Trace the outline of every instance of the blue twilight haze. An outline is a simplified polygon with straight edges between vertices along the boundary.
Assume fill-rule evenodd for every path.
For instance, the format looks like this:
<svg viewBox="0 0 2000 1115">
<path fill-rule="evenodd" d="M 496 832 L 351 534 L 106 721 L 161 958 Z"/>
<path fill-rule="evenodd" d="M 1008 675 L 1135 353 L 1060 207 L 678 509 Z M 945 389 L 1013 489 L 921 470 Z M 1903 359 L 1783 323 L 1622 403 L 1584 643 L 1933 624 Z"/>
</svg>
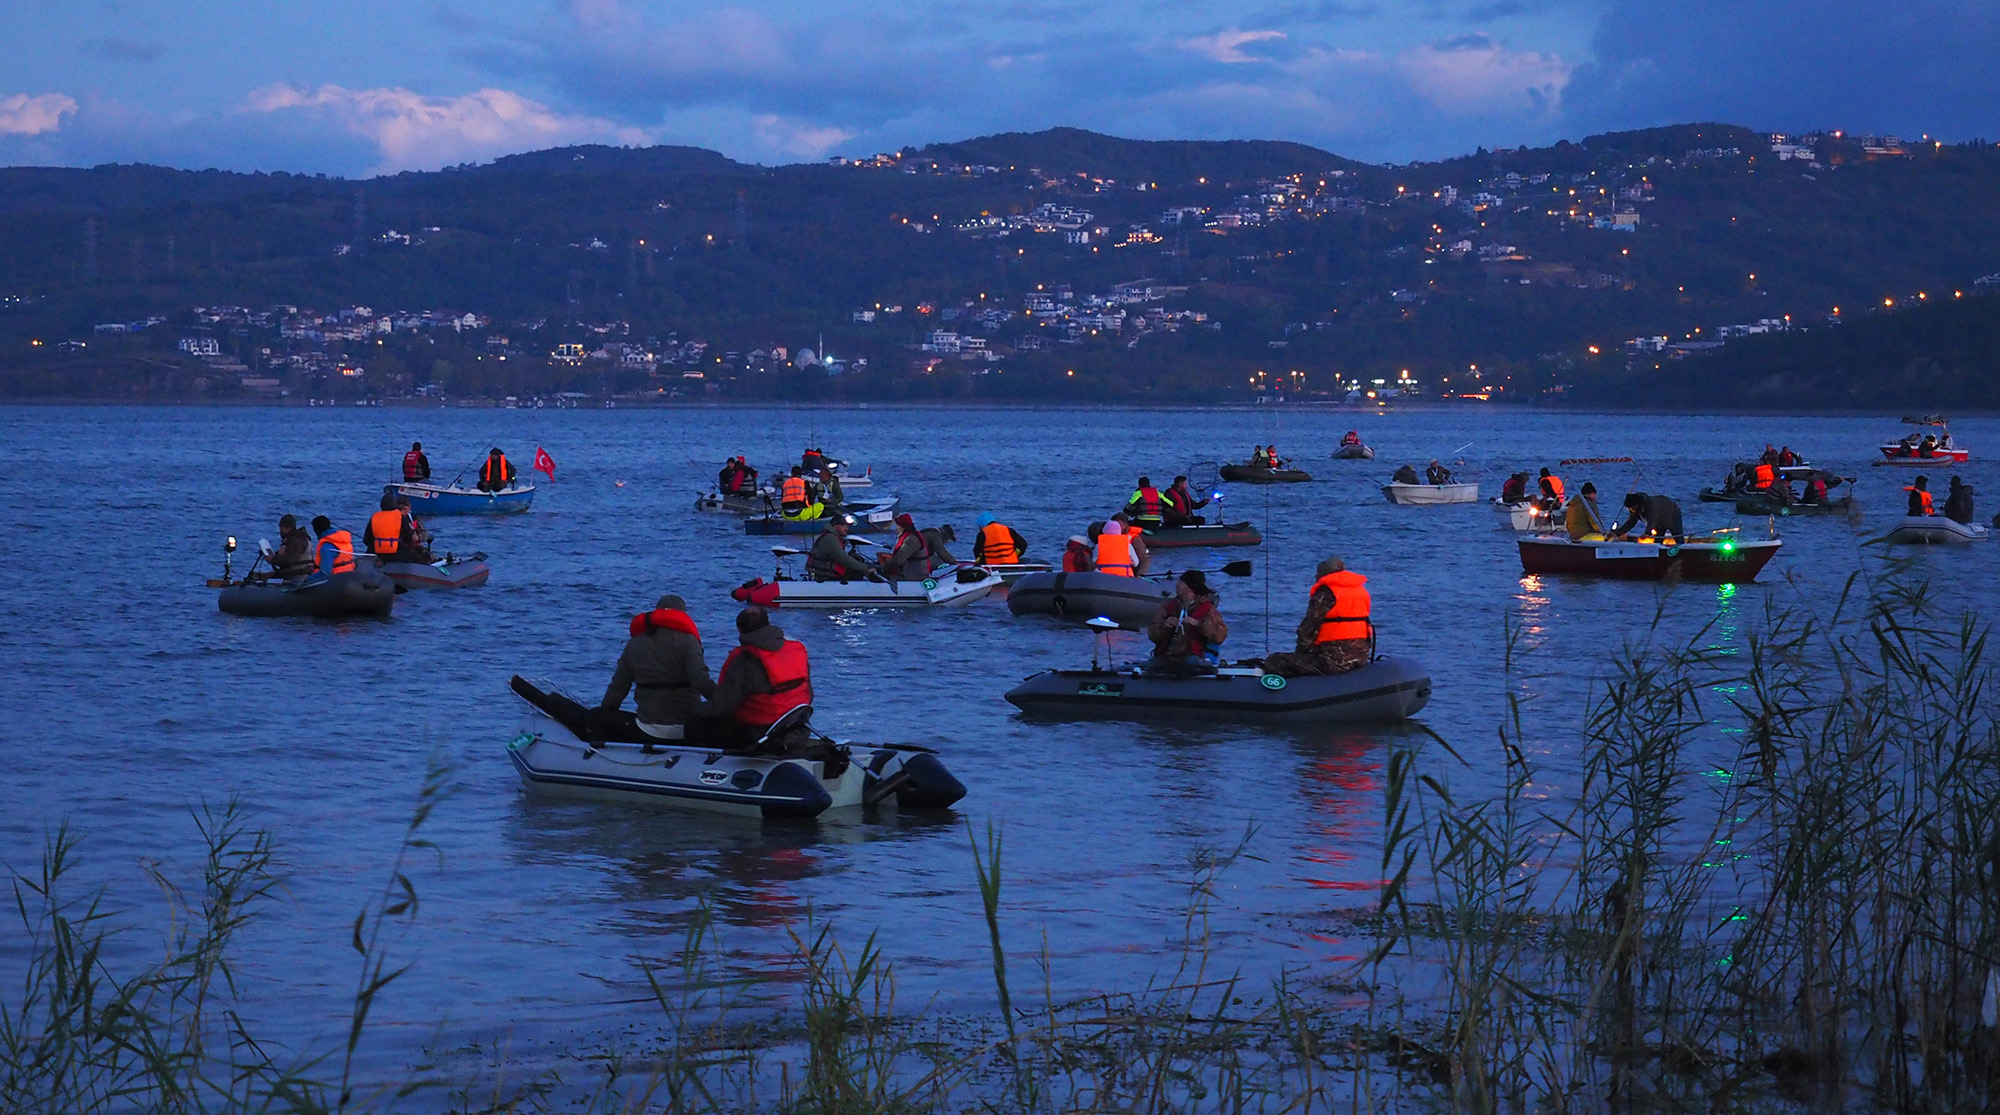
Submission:
<svg viewBox="0 0 2000 1115">
<path fill-rule="evenodd" d="M 692 144 L 762 164 L 811 160 L 1003 131 L 1072 125 L 1139 138 L 1264 138 L 1303 141 L 1363 160 L 1408 160 L 1670 122 L 1719 120 L 1778 130 L 1832 128 L 1961 139 L 2000 134 L 2000 4 L 1992 0 L 1758 0 L 1248 0 L 1135 4 L 1088 0 L 955 0 L 920 6 L 874 0 L 672 2 L 652 0 L 346 0 L 337 4 L 282 0 L 13 0 L 0 11 L 0 163 L 83 165 L 112 161 L 355 174 L 429 168 L 570 143 Z"/>
</svg>

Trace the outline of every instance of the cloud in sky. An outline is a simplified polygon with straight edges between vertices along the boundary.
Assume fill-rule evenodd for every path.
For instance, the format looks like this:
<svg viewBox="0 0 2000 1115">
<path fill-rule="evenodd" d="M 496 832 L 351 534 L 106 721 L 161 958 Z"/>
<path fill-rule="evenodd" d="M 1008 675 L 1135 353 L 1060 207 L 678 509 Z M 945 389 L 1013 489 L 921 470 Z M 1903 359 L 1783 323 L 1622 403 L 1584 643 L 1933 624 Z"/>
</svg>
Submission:
<svg viewBox="0 0 2000 1115">
<path fill-rule="evenodd" d="M 77 111 L 78 102 L 67 95 L 52 93 L 36 95 L 18 94 L 0 95 L 0 135 L 34 136 L 55 131 L 61 127 L 63 118 Z"/>
<path fill-rule="evenodd" d="M 1242 47 L 1260 42 L 1287 39 L 1285 32 L 1273 30 L 1228 30 L 1209 35 L 1181 39 L 1180 44 L 1183 48 L 1219 63 L 1230 64 L 1243 64 L 1267 61 L 1263 57 L 1245 52 Z"/>
<path fill-rule="evenodd" d="M 310 90 L 280 82 L 251 92 L 244 104 L 244 111 L 269 114 L 298 114 L 315 125 L 334 127 L 372 143 L 380 154 L 379 172 L 433 168 L 525 150 L 589 142 L 640 144 L 648 139 L 645 131 L 599 118 L 558 113 L 540 103 L 503 89 L 487 88 L 457 97 L 427 97 L 402 88 L 349 89 L 329 84 Z"/>
</svg>

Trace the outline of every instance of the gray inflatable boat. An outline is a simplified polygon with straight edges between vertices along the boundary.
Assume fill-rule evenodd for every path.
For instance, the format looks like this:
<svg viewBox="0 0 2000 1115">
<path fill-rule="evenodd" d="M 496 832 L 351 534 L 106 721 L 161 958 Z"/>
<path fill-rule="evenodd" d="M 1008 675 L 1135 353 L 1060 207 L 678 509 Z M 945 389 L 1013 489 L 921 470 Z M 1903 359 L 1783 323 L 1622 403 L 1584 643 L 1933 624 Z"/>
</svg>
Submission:
<svg viewBox="0 0 2000 1115">
<path fill-rule="evenodd" d="M 1030 676 L 1006 694 L 1006 699 L 1028 714 L 1066 719 L 1142 719 L 1158 717 L 1235 722 L 1305 724 L 1399 721 L 1415 715 L 1427 704 L 1433 686 L 1428 671 L 1412 659 L 1384 656 L 1359 669 L 1341 675 L 1286 678 L 1266 673 L 1258 666 L 1222 666 L 1211 674 L 1150 672 L 1137 665 L 1118 669 L 1048 670 Z"/>
<path fill-rule="evenodd" d="M 353 572 L 295 582 L 246 580 L 222 587 L 217 604 L 222 612 L 234 615 L 254 617 L 296 617 L 319 618 L 387 617 L 392 609 L 396 587 L 390 578 L 375 568 L 357 569 Z"/>
<path fill-rule="evenodd" d="M 1008 608 L 1013 615 L 1052 615 L 1082 622 L 1103 615 L 1129 630 L 1142 630 L 1155 621 L 1160 604 L 1172 595 L 1172 582 L 1091 572 L 1066 573 L 1044 572 L 1020 577 L 1008 590 Z"/>
</svg>

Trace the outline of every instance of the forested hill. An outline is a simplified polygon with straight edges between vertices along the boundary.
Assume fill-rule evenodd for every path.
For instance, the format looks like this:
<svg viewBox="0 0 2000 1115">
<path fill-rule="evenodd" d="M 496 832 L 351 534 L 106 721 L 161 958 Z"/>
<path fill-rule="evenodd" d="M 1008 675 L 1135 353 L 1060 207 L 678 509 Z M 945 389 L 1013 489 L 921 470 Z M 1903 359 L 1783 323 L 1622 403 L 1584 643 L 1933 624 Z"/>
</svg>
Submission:
<svg viewBox="0 0 2000 1115">
<path fill-rule="evenodd" d="M 686 392 L 695 369 L 702 394 L 879 397 L 1227 398 L 1269 393 L 1342 394 L 1352 385 L 1506 399 L 1598 398 L 1657 356 L 1628 357 L 1627 341 L 1657 338 L 1679 346 L 1661 367 L 1735 366 L 1861 335 L 1853 327 L 1742 337 L 1734 326 L 1806 328 L 1874 306 L 1962 289 L 2000 269 L 2000 148 L 1841 135 L 1772 136 L 1725 124 L 1687 124 L 1400 166 L 1369 165 L 1289 142 L 1139 142 L 1070 129 L 998 135 L 830 164 L 759 167 L 694 148 L 566 147 L 450 169 L 361 180 L 124 166 L 0 169 L 0 394 L 173 394 L 191 383 L 237 390 L 175 349 L 215 340 L 204 364 L 304 391 L 395 395 L 428 384 L 452 394 L 553 390 Z M 357 312 L 408 322 L 370 334 L 367 351 L 315 322 Z M 1818 388 L 1860 398 L 1877 372 L 1839 361 L 1856 379 Z M 843 357 L 834 377 L 796 360 L 806 346 Z M 1961 381 L 1931 380 L 1939 394 L 1974 392 L 1979 375 Z M 550 363 L 562 344 L 582 344 L 592 360 Z M 431 326 L 469 314 L 443 338 Z"/>
</svg>

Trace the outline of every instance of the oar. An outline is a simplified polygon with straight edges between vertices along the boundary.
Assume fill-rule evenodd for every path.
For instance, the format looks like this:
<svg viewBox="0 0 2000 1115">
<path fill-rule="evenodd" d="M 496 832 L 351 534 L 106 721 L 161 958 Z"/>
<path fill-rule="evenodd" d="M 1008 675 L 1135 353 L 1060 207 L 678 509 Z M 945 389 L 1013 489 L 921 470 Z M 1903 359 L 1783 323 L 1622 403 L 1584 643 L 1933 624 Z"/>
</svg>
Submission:
<svg viewBox="0 0 2000 1115">
<path fill-rule="evenodd" d="M 1206 574 L 1219 573 L 1226 576 L 1239 578 L 1251 575 L 1253 566 L 1251 561 L 1246 559 L 1231 562 L 1217 570 L 1189 570 Z M 1172 571 L 1167 571 L 1160 573 L 1147 575 L 1148 579 L 1154 579 L 1179 576 L 1180 572 Z"/>
</svg>

